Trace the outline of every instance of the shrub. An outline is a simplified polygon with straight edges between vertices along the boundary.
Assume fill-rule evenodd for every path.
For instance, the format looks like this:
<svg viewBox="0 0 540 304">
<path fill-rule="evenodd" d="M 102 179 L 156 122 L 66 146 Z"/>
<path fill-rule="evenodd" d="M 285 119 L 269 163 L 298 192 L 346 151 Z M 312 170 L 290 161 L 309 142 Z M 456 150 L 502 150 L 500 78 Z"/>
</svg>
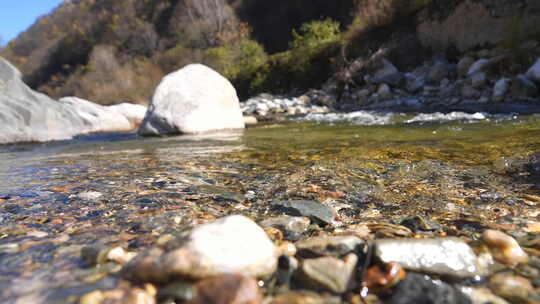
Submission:
<svg viewBox="0 0 540 304">
<path fill-rule="evenodd" d="M 293 29 L 292 33 L 293 37 L 293 40 L 290 45 L 290 50 L 312 51 L 316 51 L 321 47 L 329 43 L 333 43 L 340 40 L 341 38 L 339 23 L 335 22 L 330 19 L 328 19 L 321 21 L 313 21 L 302 25 L 299 32 Z"/>
<path fill-rule="evenodd" d="M 338 53 L 342 43 L 342 36 L 339 30 L 339 24 L 329 19 L 319 21 L 313 21 L 302 25 L 299 31 L 293 31 L 294 40 L 290 44 L 290 49 L 284 52 L 278 53 L 270 56 L 267 64 L 262 72 L 255 88 L 256 91 L 268 91 L 278 93 L 287 92 L 294 89 L 304 89 L 317 86 L 329 78 L 333 72 L 334 68 L 334 58 Z"/>
<path fill-rule="evenodd" d="M 204 55 L 204 51 L 197 49 L 188 48 L 181 44 L 169 49 L 160 55 L 156 56 L 156 60 L 162 71 L 167 74 L 176 70 L 188 64 L 195 62 L 202 62 Z"/>
<path fill-rule="evenodd" d="M 243 39 L 237 43 L 229 45 L 208 49 L 202 62 L 218 71 L 231 81 L 236 88 L 241 97 L 246 97 L 257 92 L 257 88 L 261 80 L 264 76 L 265 67 L 267 63 L 267 56 L 262 46 L 258 43 L 249 39 Z"/>
</svg>

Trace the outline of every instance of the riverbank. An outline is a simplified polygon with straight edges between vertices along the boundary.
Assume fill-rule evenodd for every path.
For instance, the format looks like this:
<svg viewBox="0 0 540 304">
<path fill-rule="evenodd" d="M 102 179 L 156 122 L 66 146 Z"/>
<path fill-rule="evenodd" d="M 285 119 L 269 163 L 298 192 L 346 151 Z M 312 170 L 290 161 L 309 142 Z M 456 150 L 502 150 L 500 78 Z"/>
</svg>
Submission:
<svg viewBox="0 0 540 304">
<path fill-rule="evenodd" d="M 376 111 L 389 112 L 414 112 L 429 113 L 440 112 L 447 113 L 456 111 L 463 112 L 508 113 L 528 114 L 540 112 L 540 44 L 532 39 L 520 45 L 518 50 L 510 51 L 501 48 L 485 49 L 466 53 L 455 59 L 449 59 L 443 54 L 437 54 L 431 59 L 417 66 L 400 71 L 387 57 L 390 49 L 383 47 L 367 58 L 358 58 L 339 74 L 330 79 L 319 89 L 313 89 L 297 96 L 289 98 L 264 94 L 251 98 L 243 103 L 243 111 L 245 115 L 256 115 L 260 118 L 267 116 L 315 114 L 333 112 Z M 537 58 L 535 63 L 530 66 L 522 66 L 517 61 L 525 61 L 519 54 L 524 54 L 528 58 Z"/>
</svg>

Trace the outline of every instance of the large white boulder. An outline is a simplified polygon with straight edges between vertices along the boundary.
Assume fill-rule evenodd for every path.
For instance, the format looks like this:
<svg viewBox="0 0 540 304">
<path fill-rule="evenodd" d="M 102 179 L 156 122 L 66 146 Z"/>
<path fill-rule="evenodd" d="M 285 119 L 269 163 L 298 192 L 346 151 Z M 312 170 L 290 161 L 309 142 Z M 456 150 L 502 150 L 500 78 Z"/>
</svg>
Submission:
<svg viewBox="0 0 540 304">
<path fill-rule="evenodd" d="M 216 130 L 244 128 L 244 123 L 236 91 L 230 82 L 218 73 L 210 68 L 200 64 L 191 64 L 164 77 L 156 89 L 144 120 L 139 130 L 140 135 L 192 134 Z"/>
<path fill-rule="evenodd" d="M 131 122 L 122 114 L 110 108 L 76 97 L 64 97 L 59 100 L 59 102 L 67 107 L 71 107 L 75 112 L 84 122 L 84 128 L 81 133 L 110 132 L 116 132 L 129 131 L 133 129 Z"/>
<path fill-rule="evenodd" d="M 41 142 L 53 140 L 62 140 L 69 139 L 78 134 L 84 129 L 84 122 L 75 112 L 73 108 L 64 106 L 44 95 L 32 90 L 22 81 L 20 72 L 7 61 L 0 57 L 0 144 L 22 142 Z"/>
</svg>

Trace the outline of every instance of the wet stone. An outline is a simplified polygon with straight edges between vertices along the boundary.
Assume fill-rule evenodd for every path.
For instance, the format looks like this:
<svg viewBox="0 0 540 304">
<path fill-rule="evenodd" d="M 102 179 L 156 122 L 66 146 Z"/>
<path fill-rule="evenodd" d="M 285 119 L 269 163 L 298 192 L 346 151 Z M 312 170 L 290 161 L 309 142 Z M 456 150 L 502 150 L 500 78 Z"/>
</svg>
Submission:
<svg viewBox="0 0 540 304">
<path fill-rule="evenodd" d="M 513 303 L 526 303 L 528 298 L 534 291 L 533 287 L 531 283 L 527 278 L 520 276 L 513 275 L 510 273 L 500 273 L 493 276 L 489 279 L 489 285 L 491 289 L 498 295 L 504 298 Z"/>
<path fill-rule="evenodd" d="M 473 304 L 484 304 L 488 303 L 493 304 L 508 304 L 508 302 L 502 298 L 493 294 L 488 288 L 479 288 L 465 287 L 461 287 L 461 291 L 470 298 Z"/>
<path fill-rule="evenodd" d="M 276 249 L 262 228 L 246 217 L 238 215 L 234 215 L 219 219 L 213 222 L 195 227 L 189 234 L 179 239 L 180 246 L 167 252 L 159 248 L 154 248 L 140 254 L 124 267 L 123 275 L 134 280 L 164 282 L 173 277 L 182 277 L 194 279 L 200 279 L 218 275 L 234 273 L 257 277 L 262 277 L 272 274 L 277 264 Z"/>
<path fill-rule="evenodd" d="M 485 230 L 482 234 L 482 239 L 489 249 L 494 258 L 501 263 L 510 266 L 514 266 L 518 264 L 526 263 L 529 259 L 527 254 L 520 246 L 514 238 L 500 231 L 489 229 L 491 230 Z"/>
<path fill-rule="evenodd" d="M 311 222 L 309 218 L 305 217 L 300 217 L 283 215 L 284 216 L 273 217 L 265 220 L 260 223 L 261 227 L 272 227 L 281 230 L 284 234 L 285 239 L 293 241 L 299 240 L 302 234 L 307 231 L 309 226 Z"/>
<path fill-rule="evenodd" d="M 285 213 L 289 215 L 296 216 L 304 216 L 308 217 L 314 221 L 325 225 L 333 223 L 335 218 L 334 210 L 330 207 L 317 201 L 309 200 L 294 200 L 286 201 L 274 200 L 271 204 L 274 209 Z"/>
<path fill-rule="evenodd" d="M 189 301 L 193 299 L 196 293 L 196 290 L 193 283 L 181 281 L 177 281 L 169 284 L 159 289 L 158 294 L 157 292 L 157 297 L 160 302 L 171 301 Z"/>
<path fill-rule="evenodd" d="M 89 201 L 96 200 L 102 197 L 103 195 L 103 193 L 95 191 L 90 191 L 86 192 L 83 192 L 78 194 L 77 197 L 83 200 L 87 200 Z"/>
<path fill-rule="evenodd" d="M 228 201 L 236 203 L 243 203 L 245 200 L 245 196 L 241 193 L 235 192 L 223 187 L 216 186 L 212 185 L 203 185 L 197 186 L 192 188 L 191 191 L 195 193 L 199 193 L 206 194 L 211 196 L 215 199 L 221 201 Z"/>
<path fill-rule="evenodd" d="M 411 230 L 415 232 L 424 231 L 443 231 L 442 226 L 434 222 L 429 220 L 422 216 L 415 216 L 413 217 L 407 218 L 401 221 L 400 224 L 411 229 Z"/>
<path fill-rule="evenodd" d="M 278 260 L 278 267 L 276 275 L 277 284 L 283 286 L 289 287 L 291 283 L 292 277 L 294 273 L 298 268 L 298 260 L 291 256 L 281 255 Z"/>
<path fill-rule="evenodd" d="M 258 304 L 262 302 L 262 298 L 257 281 L 255 279 L 233 274 L 229 274 L 199 281 L 196 285 L 196 296 L 188 303 L 193 304 L 222 303 L 225 304 L 243 304 L 247 303 L 252 304 Z"/>
<path fill-rule="evenodd" d="M 376 240 L 374 254 L 384 263 L 395 262 L 400 263 L 403 267 L 407 269 L 424 273 L 440 275 L 444 277 L 459 278 L 465 278 L 483 275 L 488 271 L 478 263 L 477 257 L 469 245 L 460 239 L 454 238 L 439 238 L 435 239 L 403 239 L 399 240 L 389 239 Z"/>
<path fill-rule="evenodd" d="M 316 290 L 325 290 L 337 293 L 342 293 L 351 288 L 354 288 L 356 284 L 355 279 L 355 273 L 358 257 L 354 254 L 349 254 L 343 259 L 339 259 L 332 257 L 324 257 L 312 259 L 306 259 L 301 261 L 299 271 L 299 280 L 307 287 Z"/>
<path fill-rule="evenodd" d="M 458 289 L 442 281 L 433 279 L 428 276 L 415 273 L 408 273 L 405 279 L 398 284 L 394 289 L 390 290 L 386 293 L 382 293 L 380 296 L 384 303 L 393 304 L 425 303 L 434 304 L 445 304 L 449 303 L 460 304 L 472 304 L 470 299 Z"/>
<path fill-rule="evenodd" d="M 314 237 L 296 242 L 295 244 L 298 252 L 296 256 L 308 258 L 327 256 L 342 257 L 352 252 L 361 252 L 365 242 L 360 238 L 350 235 L 352 236 L 324 236 Z"/>
<path fill-rule="evenodd" d="M 403 269 L 399 263 L 391 262 L 383 265 L 376 264 L 368 268 L 363 277 L 363 286 L 367 287 L 369 291 L 378 292 L 390 289 L 406 277 L 406 273 Z"/>
<path fill-rule="evenodd" d="M 277 295 L 277 296 L 273 298 L 270 304 L 338 304 L 342 303 L 340 297 L 336 296 L 322 296 L 317 293 L 309 291 L 301 290 L 299 291 L 293 291 Z"/>
</svg>

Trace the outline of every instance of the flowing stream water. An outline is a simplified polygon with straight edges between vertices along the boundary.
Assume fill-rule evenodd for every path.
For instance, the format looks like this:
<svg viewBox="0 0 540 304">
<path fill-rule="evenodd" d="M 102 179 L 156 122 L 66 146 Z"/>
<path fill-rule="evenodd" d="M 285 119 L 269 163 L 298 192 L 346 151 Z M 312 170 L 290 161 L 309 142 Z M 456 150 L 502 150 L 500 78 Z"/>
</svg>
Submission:
<svg viewBox="0 0 540 304">
<path fill-rule="evenodd" d="M 437 225 L 433 232 L 457 235 L 473 232 L 480 227 L 525 227 L 529 221 L 539 219 L 540 115 L 429 115 L 359 113 L 345 117 L 319 116 L 304 120 L 262 125 L 242 131 L 161 138 L 141 138 L 133 134 L 112 134 L 85 136 L 69 141 L 50 143 L 0 146 L 0 302 L 74 302 L 83 293 L 100 288 L 113 288 L 118 281 L 107 267 L 85 267 L 82 247 L 119 246 L 135 251 L 150 247 L 165 233 L 175 233 L 200 222 L 233 213 L 242 213 L 258 221 L 274 215 L 267 203 L 274 199 L 314 199 L 332 205 L 338 212 L 338 225 L 374 222 L 398 223 L 402 219 L 422 215 Z"/>
</svg>

